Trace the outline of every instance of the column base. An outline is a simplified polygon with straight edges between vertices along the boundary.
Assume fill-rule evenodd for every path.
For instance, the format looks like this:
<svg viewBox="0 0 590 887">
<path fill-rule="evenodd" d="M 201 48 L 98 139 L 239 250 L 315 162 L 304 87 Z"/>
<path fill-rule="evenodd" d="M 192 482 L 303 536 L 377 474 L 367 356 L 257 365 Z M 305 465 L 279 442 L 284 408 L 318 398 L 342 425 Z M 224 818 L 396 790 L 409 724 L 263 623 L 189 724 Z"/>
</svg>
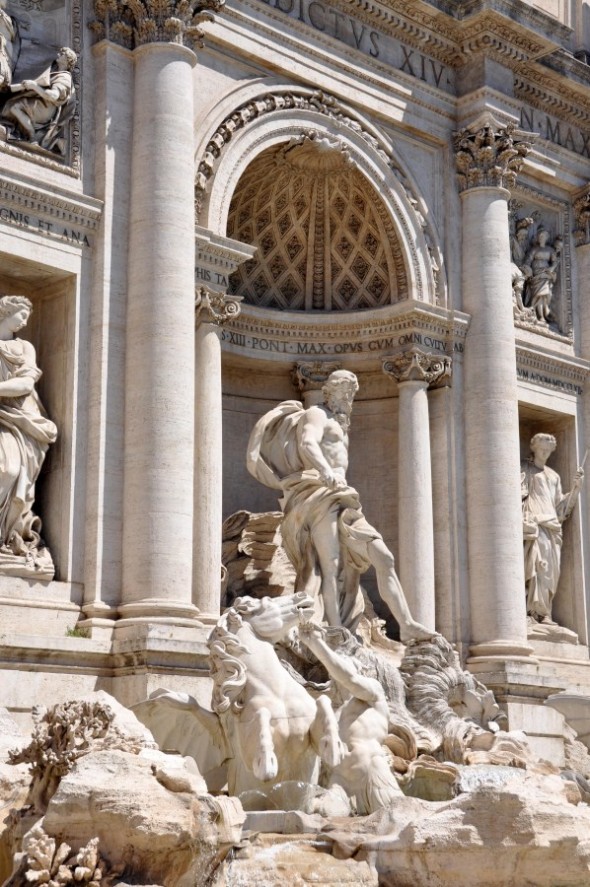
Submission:
<svg viewBox="0 0 590 887">
<path fill-rule="evenodd" d="M 498 640 L 471 645 L 470 644 L 469 651 L 468 663 L 478 660 L 502 660 L 534 662 L 533 655 L 533 647 L 525 641 Z"/>
<path fill-rule="evenodd" d="M 182 625 L 190 628 L 202 624 L 200 620 L 201 614 L 197 607 L 192 604 L 185 604 L 163 599 L 150 598 L 121 605 L 117 610 L 119 621 L 123 620 L 128 624 L 132 622 L 139 624 L 148 624 Z"/>
</svg>

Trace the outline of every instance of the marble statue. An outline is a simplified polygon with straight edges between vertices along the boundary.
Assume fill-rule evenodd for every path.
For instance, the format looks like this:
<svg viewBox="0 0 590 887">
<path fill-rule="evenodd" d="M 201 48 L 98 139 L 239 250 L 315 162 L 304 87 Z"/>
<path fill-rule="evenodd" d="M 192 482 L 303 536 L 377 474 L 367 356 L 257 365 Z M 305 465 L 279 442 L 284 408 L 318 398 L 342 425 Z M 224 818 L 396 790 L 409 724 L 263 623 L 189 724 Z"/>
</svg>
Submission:
<svg viewBox="0 0 590 887">
<path fill-rule="evenodd" d="M 8 125 L 10 137 L 37 145 L 47 150 L 61 154 L 65 153 L 64 128 L 74 114 L 76 99 L 72 73 L 77 61 L 77 55 L 72 49 L 64 47 L 59 50 L 54 63 L 34 80 L 26 80 L 21 83 L 11 84 L 10 90 L 13 95 L 7 100 L 0 115 L 0 122 Z"/>
<path fill-rule="evenodd" d="M 352 657 L 346 656 L 333 649 L 327 640 L 325 629 L 310 621 L 299 626 L 299 637 L 324 666 L 330 677 L 345 696 L 345 700 L 337 713 L 340 737 L 347 750 L 340 761 L 331 771 L 328 786 L 340 785 L 347 795 L 355 798 L 356 812 L 360 815 L 367 815 L 396 801 L 401 795 L 401 790 L 390 765 L 384 744 L 389 732 L 389 708 L 383 687 L 376 679 L 363 674 Z"/>
<path fill-rule="evenodd" d="M 530 229 L 534 224 L 534 219 L 530 217 L 516 219 L 510 241 L 511 251 L 512 285 L 516 307 L 520 313 L 524 311 L 523 295 L 526 282 L 531 274 L 531 270 L 526 264 L 526 258 L 528 251 Z"/>
<path fill-rule="evenodd" d="M 148 700 L 133 708 L 136 714 L 162 743 L 162 729 L 169 730 L 173 721 L 175 730 L 166 734 L 165 745 L 194 756 L 201 772 L 212 789 L 208 775 L 214 764 L 225 763 L 224 776 L 215 775 L 222 787 L 225 775 L 230 793 L 238 796 L 247 791 L 266 791 L 278 783 L 296 780 L 311 784 L 317 780 L 318 757 L 330 768 L 338 767 L 344 752 L 332 706 L 326 695 L 315 699 L 281 662 L 273 646 L 301 622 L 307 622 L 313 614 L 313 601 L 303 593 L 287 596 L 257 600 L 250 598 L 237 599 L 221 618 L 208 639 L 213 683 L 211 710 L 186 695 L 159 690 Z M 209 746 L 213 743 L 222 753 L 212 763 Z M 199 742 L 206 733 L 206 743 Z"/>
<path fill-rule="evenodd" d="M 379 593 L 399 623 L 402 640 L 425 637 L 433 634 L 412 618 L 395 569 L 394 558 L 379 532 L 369 524 L 363 514 L 358 492 L 347 483 L 348 451 L 348 431 L 354 396 L 359 387 L 355 374 L 345 370 L 336 370 L 330 374 L 322 390 L 323 403 L 305 409 L 299 401 L 285 401 L 261 418 L 253 429 L 248 446 L 248 468 L 251 474 L 266 485 L 282 491 L 281 504 L 284 516 L 281 527 L 283 545 L 297 572 L 296 589 L 310 594 L 318 606 L 318 614 L 332 626 L 354 626 L 364 608 L 359 586 L 359 576 L 372 565 L 376 572 Z"/>
<path fill-rule="evenodd" d="M 544 227 L 540 226 L 537 231 L 536 237 L 525 258 L 524 266 L 527 270 L 527 278 L 524 302 L 526 307 L 534 309 L 538 321 L 549 323 L 553 318 L 551 310 L 551 303 L 560 262 L 563 240 L 557 236 L 552 244 L 549 243 L 549 233 Z"/>
<path fill-rule="evenodd" d="M 582 466 L 576 471 L 570 492 L 563 494 L 560 477 L 555 471 L 546 465 L 547 460 L 556 448 L 556 439 L 552 434 L 538 433 L 530 441 L 531 457 L 521 465 L 523 512 L 524 552 L 527 612 L 531 619 L 549 625 L 553 625 L 552 606 L 560 578 L 562 535 L 562 524 L 570 515 L 575 505 L 583 482 L 584 472 Z"/>
<path fill-rule="evenodd" d="M 56 441 L 57 427 L 47 417 L 34 386 L 41 376 L 33 346 L 16 335 L 26 324 L 33 308 L 30 300 L 21 296 L 5 296 L 0 299 L 0 572 L 22 575 L 37 574 L 51 579 L 53 572 L 52 558 L 40 539 L 40 520 L 32 511 L 35 495 L 35 485 L 49 445 Z"/>
</svg>

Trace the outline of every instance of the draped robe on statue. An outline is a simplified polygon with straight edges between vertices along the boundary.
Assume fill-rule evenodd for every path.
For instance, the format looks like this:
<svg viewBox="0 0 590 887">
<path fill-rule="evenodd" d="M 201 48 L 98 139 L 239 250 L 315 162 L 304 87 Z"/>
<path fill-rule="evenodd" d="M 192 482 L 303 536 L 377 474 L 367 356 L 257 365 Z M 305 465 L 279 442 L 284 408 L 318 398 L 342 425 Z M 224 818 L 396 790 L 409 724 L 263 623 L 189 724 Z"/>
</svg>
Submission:
<svg viewBox="0 0 590 887">
<path fill-rule="evenodd" d="M 560 574 L 562 535 L 562 524 L 569 514 L 570 495 L 563 495 L 559 474 L 547 466 L 539 468 L 530 460 L 522 464 L 523 478 L 523 501 L 525 532 L 524 537 L 524 555 L 527 596 L 527 612 L 536 618 L 551 617 L 553 599 L 557 590 Z"/>
<path fill-rule="evenodd" d="M 32 511 L 35 493 L 35 486 L 48 446 L 55 441 L 57 434 L 56 426 L 46 416 L 34 387 L 31 393 L 16 397 L 0 397 L 0 545 L 3 553 L 8 548 L 13 555 L 21 556 L 38 547 L 39 535 L 35 527 L 40 523 Z M 17 378 L 31 378 L 35 383 L 42 374 L 36 364 L 35 352 L 32 344 L 16 338 L 8 341 L 0 341 L 0 382 Z"/>
<path fill-rule="evenodd" d="M 370 525 L 363 514 L 358 493 L 351 487 L 330 489 L 321 481 L 318 470 L 309 466 L 300 447 L 300 427 L 305 414 L 304 406 L 298 401 L 285 401 L 261 418 L 254 427 L 248 445 L 248 469 L 253 476 L 268 487 L 282 491 L 281 507 L 284 515 L 281 527 L 283 546 L 296 571 L 296 591 L 304 591 L 313 597 L 318 615 L 323 616 L 323 603 L 320 596 L 321 575 L 318 557 L 314 544 L 314 527 L 332 511 L 337 522 L 340 551 L 339 574 L 339 611 L 342 624 L 354 630 L 364 609 L 363 597 L 359 585 L 360 576 L 371 565 L 367 555 L 367 543 L 382 538 L 380 533 Z"/>
</svg>

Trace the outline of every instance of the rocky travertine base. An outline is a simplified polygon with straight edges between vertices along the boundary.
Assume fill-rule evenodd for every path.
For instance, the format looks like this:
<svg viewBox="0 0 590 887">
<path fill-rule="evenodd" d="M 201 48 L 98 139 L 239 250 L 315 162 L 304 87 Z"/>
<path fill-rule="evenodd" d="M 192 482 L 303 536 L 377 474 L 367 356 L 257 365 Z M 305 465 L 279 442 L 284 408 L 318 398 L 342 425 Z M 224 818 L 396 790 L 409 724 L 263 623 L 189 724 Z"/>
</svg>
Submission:
<svg viewBox="0 0 590 887">
<path fill-rule="evenodd" d="M 378 887 L 586 887 L 590 882 L 590 809 L 574 773 L 557 775 L 551 765 L 511 766 L 483 764 L 445 766 L 452 773 L 455 798 L 428 802 L 424 797 L 440 797 L 440 766 L 420 767 L 420 797 L 399 796 L 394 804 L 367 817 L 324 816 L 274 811 L 246 815 L 238 799 L 208 794 L 193 760 L 157 751 L 148 732 L 114 700 L 102 693 L 39 715 L 33 741 L 27 746 L 8 717 L 0 717 L 0 804 L 5 820 L 0 820 L 0 882 L 5 887 L 27 887 L 32 883 L 45 883 L 54 887 L 76 883 L 97 887 L 305 887 Z M 21 747 L 20 757 L 33 759 L 31 772 L 24 764 L 7 764 L 7 746 Z M 68 723 L 76 723 L 77 734 L 68 733 Z M 435 784 L 427 786 L 430 771 Z"/>
</svg>

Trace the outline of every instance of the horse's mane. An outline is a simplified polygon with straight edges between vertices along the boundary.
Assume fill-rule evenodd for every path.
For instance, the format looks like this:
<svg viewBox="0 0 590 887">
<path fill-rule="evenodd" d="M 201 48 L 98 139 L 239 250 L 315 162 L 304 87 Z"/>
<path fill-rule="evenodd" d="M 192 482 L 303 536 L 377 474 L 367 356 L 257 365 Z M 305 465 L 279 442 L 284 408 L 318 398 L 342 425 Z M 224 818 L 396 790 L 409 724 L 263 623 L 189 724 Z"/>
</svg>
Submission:
<svg viewBox="0 0 590 887">
<path fill-rule="evenodd" d="M 243 706 L 239 699 L 247 679 L 247 673 L 244 665 L 238 657 L 240 653 L 250 653 L 249 649 L 240 642 L 237 637 L 220 624 L 212 632 L 209 638 L 208 643 L 211 656 L 211 675 L 213 679 L 212 708 L 219 716 L 230 709 L 237 714 Z M 232 622 L 236 619 L 241 620 L 236 612 L 232 614 L 225 614 L 230 616 Z"/>
</svg>

